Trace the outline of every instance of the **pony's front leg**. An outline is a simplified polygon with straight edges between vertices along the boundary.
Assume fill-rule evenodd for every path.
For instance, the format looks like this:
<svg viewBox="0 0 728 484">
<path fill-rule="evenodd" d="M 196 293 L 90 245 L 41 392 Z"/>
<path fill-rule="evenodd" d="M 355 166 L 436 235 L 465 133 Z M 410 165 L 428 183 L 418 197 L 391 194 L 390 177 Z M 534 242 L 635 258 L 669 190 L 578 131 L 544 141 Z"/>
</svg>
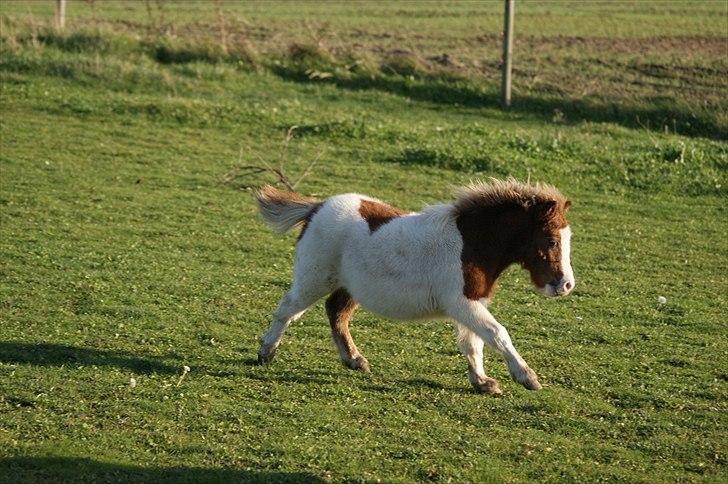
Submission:
<svg viewBox="0 0 728 484">
<path fill-rule="evenodd" d="M 506 362 L 512 378 L 529 390 L 540 390 L 541 386 L 535 373 L 526 363 L 516 350 L 506 329 L 500 324 L 496 320 L 484 305 L 477 301 L 468 300 L 463 298 L 448 311 L 449 315 L 461 324 L 478 335 L 489 347 L 500 353 Z"/>
<path fill-rule="evenodd" d="M 484 342 L 478 335 L 460 323 L 455 323 L 456 327 L 458 343 L 459 348 L 468 361 L 468 379 L 476 391 L 496 396 L 502 395 L 502 391 L 497 380 L 486 375 L 483 364 L 483 352 Z"/>
</svg>

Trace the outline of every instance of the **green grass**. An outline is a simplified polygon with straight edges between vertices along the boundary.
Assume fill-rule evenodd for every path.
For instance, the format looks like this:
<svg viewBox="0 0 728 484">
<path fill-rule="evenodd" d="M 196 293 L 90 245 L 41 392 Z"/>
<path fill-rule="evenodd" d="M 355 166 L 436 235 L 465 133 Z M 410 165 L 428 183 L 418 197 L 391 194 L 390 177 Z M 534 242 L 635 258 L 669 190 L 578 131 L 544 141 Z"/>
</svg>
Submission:
<svg viewBox="0 0 728 484">
<path fill-rule="evenodd" d="M 144 3 L 97 5 L 100 30 L 75 29 L 72 23 L 91 16 L 87 4 L 69 3 L 70 32 L 59 35 L 39 25 L 34 46 L 30 16 L 38 23 L 52 12 L 52 2 L 4 3 L 0 68 L 0 481 L 188 481 L 560 481 L 722 481 L 728 470 L 728 394 L 726 306 L 728 147 L 725 142 L 725 58 L 716 46 L 725 45 L 725 3 L 591 3 L 574 14 L 574 4 L 518 4 L 520 30 L 539 51 L 527 54 L 535 59 L 561 55 L 540 75 L 553 80 L 581 76 L 558 92 L 520 82 L 512 112 L 497 110 L 495 76 L 427 60 L 448 45 L 457 61 L 476 57 L 473 24 L 496 33 L 501 14 L 470 3 L 424 7 L 364 4 L 357 7 L 252 3 L 234 7 L 230 25 L 246 26 L 250 43 L 226 54 L 215 49 L 215 14 L 207 3 L 164 13 L 178 35 L 148 33 Z M 491 308 L 546 387 L 532 394 L 509 380 L 504 364 L 492 354 L 486 357 L 486 370 L 501 381 L 506 396 L 495 400 L 472 392 L 448 322 L 399 323 L 359 311 L 352 322 L 353 337 L 372 365 L 372 374 L 349 372 L 339 364 L 320 303 L 290 328 L 273 366 L 254 365 L 257 342 L 277 301 L 289 285 L 295 234 L 275 238 L 257 217 L 251 189 L 273 179 L 264 174 L 247 175 L 243 166 L 282 159 L 294 179 L 318 155 L 320 160 L 299 190 L 321 197 L 348 191 L 366 192 L 409 210 L 451 198 L 452 187 L 474 178 L 513 176 L 554 182 L 573 200 L 575 294 L 563 300 L 546 300 L 531 290 L 526 274 L 514 268 L 505 275 Z M 396 60 L 410 72 L 389 72 L 386 32 L 409 44 L 412 58 Z M 635 39 L 659 39 L 661 46 L 704 45 L 685 57 L 685 47 L 658 49 Z M 197 53 L 193 58 L 159 58 L 160 45 L 175 53 Z M 311 18 L 323 42 L 313 42 L 301 18 Z M 335 46 L 359 36 L 361 47 L 347 52 Z M 591 95 L 576 92 L 583 79 L 593 82 Z M 284 134 L 295 124 L 294 138 L 283 151 Z M 184 43 L 185 28 L 198 35 Z M 192 371 L 177 385 L 184 365 Z M 546 11 L 560 22 L 538 19 Z M 618 89 L 626 78 L 637 84 Z"/>
<path fill-rule="evenodd" d="M 374 2 L 309 2 L 304 4 L 276 2 L 221 3 L 221 23 L 211 2 L 185 2 L 184 8 L 173 8 L 169 2 L 105 2 L 94 10 L 83 4 L 70 3 L 67 22 L 76 29 L 64 35 L 48 29 L 53 13 L 53 3 L 7 2 L 0 11 L 4 43 L 12 49 L 20 45 L 54 46 L 67 51 L 88 51 L 93 59 L 113 51 L 126 56 L 140 54 L 164 63 L 227 62 L 243 69 L 266 67 L 285 78 L 318 82 L 322 80 L 350 89 L 370 89 L 400 93 L 416 99 L 477 107 L 496 105 L 501 49 L 500 30 L 502 11 L 499 2 L 435 4 L 400 3 L 392 6 Z M 726 140 L 728 129 L 728 103 L 724 94 L 728 87 L 728 49 L 725 35 L 728 7 L 723 1 L 681 2 L 556 2 L 519 3 L 514 56 L 514 110 L 546 120 L 558 119 L 567 124 L 584 120 L 615 122 L 625 126 Z M 404 77 L 392 79 L 394 73 Z"/>
</svg>

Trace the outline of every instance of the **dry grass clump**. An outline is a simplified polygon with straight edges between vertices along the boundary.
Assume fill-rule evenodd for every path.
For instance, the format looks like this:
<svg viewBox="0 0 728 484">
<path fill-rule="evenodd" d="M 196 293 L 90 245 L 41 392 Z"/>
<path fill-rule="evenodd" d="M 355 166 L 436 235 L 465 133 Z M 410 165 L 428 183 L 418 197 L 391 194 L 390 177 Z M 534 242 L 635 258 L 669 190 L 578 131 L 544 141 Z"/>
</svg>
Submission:
<svg viewBox="0 0 728 484">
<path fill-rule="evenodd" d="M 245 63 L 257 69 L 260 65 L 260 55 L 248 41 L 242 40 L 244 41 L 233 41 L 227 48 L 227 54 L 229 59 Z"/>
<path fill-rule="evenodd" d="M 319 44 L 294 42 L 288 47 L 287 56 L 289 59 L 298 63 L 314 65 L 330 65 L 336 63 L 333 55 Z"/>
<path fill-rule="evenodd" d="M 167 64 L 197 62 L 240 62 L 256 68 L 259 63 L 259 55 L 247 42 L 230 42 L 224 48 L 221 44 L 209 41 L 184 41 L 178 38 L 168 36 L 159 40 L 151 45 L 152 55 L 159 63 Z"/>
<path fill-rule="evenodd" d="M 387 55 L 381 62 L 381 70 L 386 74 L 393 74 L 405 76 L 422 76 L 427 73 L 427 68 L 425 64 L 419 57 L 412 53 L 407 51 L 396 51 Z"/>
<path fill-rule="evenodd" d="M 354 74 L 371 76 L 379 73 L 380 67 L 378 59 L 366 51 L 348 51 L 340 56 L 346 70 Z"/>
<path fill-rule="evenodd" d="M 4 46 L 14 49 L 22 45 L 29 45 L 35 48 L 51 47 L 62 51 L 78 53 L 83 52 L 101 53 L 105 54 L 113 52 L 118 53 L 126 53 L 138 49 L 140 43 L 134 38 L 127 35 L 121 35 L 111 30 L 98 28 L 80 28 L 73 30 L 60 31 L 49 22 L 30 17 L 20 20 L 3 15 L 0 19 L 0 40 Z"/>
</svg>

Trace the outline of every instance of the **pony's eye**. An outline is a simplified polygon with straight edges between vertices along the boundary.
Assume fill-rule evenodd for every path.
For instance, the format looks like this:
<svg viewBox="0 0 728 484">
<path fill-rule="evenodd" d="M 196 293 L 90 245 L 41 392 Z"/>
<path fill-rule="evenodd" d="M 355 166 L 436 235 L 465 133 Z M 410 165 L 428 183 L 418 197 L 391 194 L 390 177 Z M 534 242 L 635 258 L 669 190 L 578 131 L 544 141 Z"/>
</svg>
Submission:
<svg viewBox="0 0 728 484">
<path fill-rule="evenodd" d="M 558 241 L 555 239 L 549 239 L 548 244 L 549 248 L 553 248 L 557 246 L 558 245 Z"/>
</svg>

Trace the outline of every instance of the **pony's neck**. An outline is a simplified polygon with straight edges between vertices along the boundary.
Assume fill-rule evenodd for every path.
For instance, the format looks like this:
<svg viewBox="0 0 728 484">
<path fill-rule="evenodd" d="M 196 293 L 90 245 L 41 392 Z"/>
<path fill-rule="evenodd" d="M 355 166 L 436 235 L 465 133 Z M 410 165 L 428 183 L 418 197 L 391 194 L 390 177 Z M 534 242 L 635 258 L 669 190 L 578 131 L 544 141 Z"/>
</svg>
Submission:
<svg viewBox="0 0 728 484">
<path fill-rule="evenodd" d="M 456 223 L 463 240 L 463 251 L 461 257 L 465 282 L 464 292 L 467 298 L 475 300 L 490 297 L 494 290 L 497 279 L 507 267 L 514 263 L 523 263 L 532 230 L 530 214 L 522 207 L 515 205 L 505 205 L 492 207 L 478 207 L 458 214 Z"/>
</svg>

